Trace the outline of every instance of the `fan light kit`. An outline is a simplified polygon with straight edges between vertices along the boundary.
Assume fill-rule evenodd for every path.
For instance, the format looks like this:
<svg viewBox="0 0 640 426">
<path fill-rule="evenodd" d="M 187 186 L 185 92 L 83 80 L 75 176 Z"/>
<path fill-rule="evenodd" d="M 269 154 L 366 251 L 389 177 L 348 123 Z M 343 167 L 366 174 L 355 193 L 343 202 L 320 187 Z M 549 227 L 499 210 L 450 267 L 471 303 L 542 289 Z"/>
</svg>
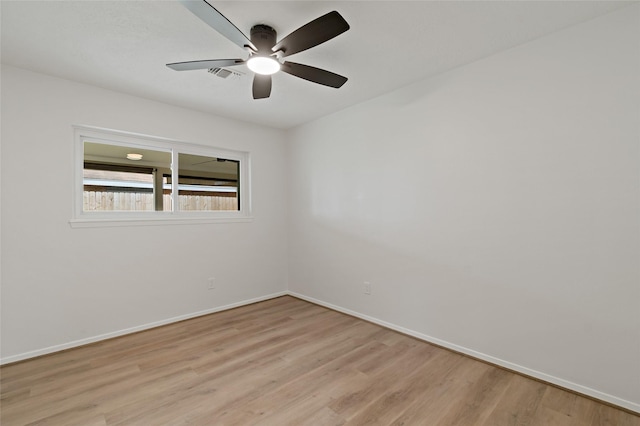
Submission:
<svg viewBox="0 0 640 426">
<path fill-rule="evenodd" d="M 253 56 L 248 59 L 246 64 L 250 70 L 258 74 L 265 75 L 270 75 L 274 74 L 280 70 L 281 66 L 279 62 L 275 59 L 271 57 L 259 56 Z"/>
<path fill-rule="evenodd" d="M 221 59 L 181 62 L 166 64 L 172 70 L 181 71 L 207 69 L 216 69 L 246 64 L 250 70 L 255 73 L 252 90 L 254 99 L 268 98 L 271 92 L 272 80 L 271 75 L 281 71 L 317 84 L 335 88 L 339 88 L 346 82 L 347 78 L 329 71 L 307 65 L 281 60 L 286 57 L 314 47 L 330 40 L 348 30 L 350 26 L 338 12 L 332 11 L 304 25 L 277 42 L 277 32 L 270 26 L 259 24 L 251 28 L 250 39 L 223 15 L 205 0 L 179 0 L 185 7 L 209 26 L 249 53 L 248 59 Z"/>
</svg>

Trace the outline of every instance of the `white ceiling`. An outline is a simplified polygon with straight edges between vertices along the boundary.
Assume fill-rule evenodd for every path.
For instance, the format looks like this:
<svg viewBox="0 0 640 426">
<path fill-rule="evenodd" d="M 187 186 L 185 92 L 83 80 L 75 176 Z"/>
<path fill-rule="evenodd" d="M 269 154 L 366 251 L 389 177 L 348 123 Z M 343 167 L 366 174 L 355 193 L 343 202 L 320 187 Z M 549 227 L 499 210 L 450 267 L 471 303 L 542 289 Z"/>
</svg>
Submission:
<svg viewBox="0 0 640 426">
<path fill-rule="evenodd" d="M 597 1 L 365 1 L 210 1 L 214 6 L 247 35 L 251 26 L 262 22 L 275 28 L 279 39 L 306 23 L 332 10 L 338 10 L 352 27 L 349 31 L 321 45 L 286 59 L 329 70 L 348 77 L 349 81 L 340 89 L 327 88 L 283 73 L 274 75 L 271 98 L 253 101 L 251 93 L 252 74 L 244 65 L 234 68 L 246 75 L 237 79 L 223 79 L 203 71 L 178 72 L 168 69 L 165 63 L 205 59 L 246 58 L 246 53 L 205 24 L 179 3 L 170 1 L 13 1 L 1 0 L 1 58 L 3 63 L 193 109 L 278 128 L 290 128 L 422 79 L 440 73 L 625 6 L 631 2 Z"/>
</svg>

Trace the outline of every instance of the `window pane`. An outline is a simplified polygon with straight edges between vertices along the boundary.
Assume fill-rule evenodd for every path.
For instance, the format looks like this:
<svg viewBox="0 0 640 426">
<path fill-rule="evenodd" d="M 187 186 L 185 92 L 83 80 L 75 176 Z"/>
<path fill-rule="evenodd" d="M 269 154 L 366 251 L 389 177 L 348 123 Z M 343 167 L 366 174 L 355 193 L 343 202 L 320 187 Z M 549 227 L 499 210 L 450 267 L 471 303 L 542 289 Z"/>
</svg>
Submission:
<svg viewBox="0 0 640 426">
<path fill-rule="evenodd" d="M 113 145 L 84 141 L 83 197 L 83 212 L 98 211 L 171 211 L 171 187 L 163 184 L 167 181 L 163 177 L 171 172 L 171 153 L 167 152 L 123 146 Z"/>
<path fill-rule="evenodd" d="M 239 198 L 239 162 L 234 160 L 205 156 L 179 153 L 179 190 L 178 194 L 179 204 L 178 209 L 184 211 L 240 211 Z"/>
</svg>

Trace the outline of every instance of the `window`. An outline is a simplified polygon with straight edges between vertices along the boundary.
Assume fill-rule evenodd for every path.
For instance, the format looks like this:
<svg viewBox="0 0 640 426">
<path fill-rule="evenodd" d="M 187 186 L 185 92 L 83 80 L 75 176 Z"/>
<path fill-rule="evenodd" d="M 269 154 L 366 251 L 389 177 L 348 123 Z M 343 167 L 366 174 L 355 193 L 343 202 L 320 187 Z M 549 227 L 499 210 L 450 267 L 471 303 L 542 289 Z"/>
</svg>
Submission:
<svg viewBox="0 0 640 426">
<path fill-rule="evenodd" d="M 71 222 L 73 226 L 107 226 L 127 224 L 188 223 L 199 222 L 249 220 L 249 153 L 215 148 L 147 136 L 94 128 L 77 126 L 75 130 L 76 136 L 76 184 L 74 202 L 74 216 Z"/>
<path fill-rule="evenodd" d="M 171 189 L 169 185 L 167 190 L 167 176 L 171 176 L 171 152 L 154 150 L 135 146 L 113 145 L 106 141 L 101 143 L 95 142 L 87 138 L 83 142 L 83 183 L 82 212 L 130 212 L 153 211 L 172 211 Z"/>
<path fill-rule="evenodd" d="M 231 159 L 179 153 L 178 190 L 179 209 L 185 211 L 239 210 L 238 186 L 239 166 L 239 161 Z"/>
</svg>

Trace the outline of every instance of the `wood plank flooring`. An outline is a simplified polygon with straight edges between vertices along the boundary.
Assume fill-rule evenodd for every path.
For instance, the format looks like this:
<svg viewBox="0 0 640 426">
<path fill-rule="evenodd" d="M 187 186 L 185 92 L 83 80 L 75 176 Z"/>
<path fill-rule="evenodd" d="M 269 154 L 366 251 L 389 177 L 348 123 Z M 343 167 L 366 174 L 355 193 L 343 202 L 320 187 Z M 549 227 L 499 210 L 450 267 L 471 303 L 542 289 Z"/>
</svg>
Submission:
<svg viewBox="0 0 640 426">
<path fill-rule="evenodd" d="M 25 425 L 312 425 L 584 425 L 640 426 L 640 417 L 449 351 L 355 318 L 286 296 L 6 366 L 0 368 L 0 418 L 2 426 Z"/>
</svg>

